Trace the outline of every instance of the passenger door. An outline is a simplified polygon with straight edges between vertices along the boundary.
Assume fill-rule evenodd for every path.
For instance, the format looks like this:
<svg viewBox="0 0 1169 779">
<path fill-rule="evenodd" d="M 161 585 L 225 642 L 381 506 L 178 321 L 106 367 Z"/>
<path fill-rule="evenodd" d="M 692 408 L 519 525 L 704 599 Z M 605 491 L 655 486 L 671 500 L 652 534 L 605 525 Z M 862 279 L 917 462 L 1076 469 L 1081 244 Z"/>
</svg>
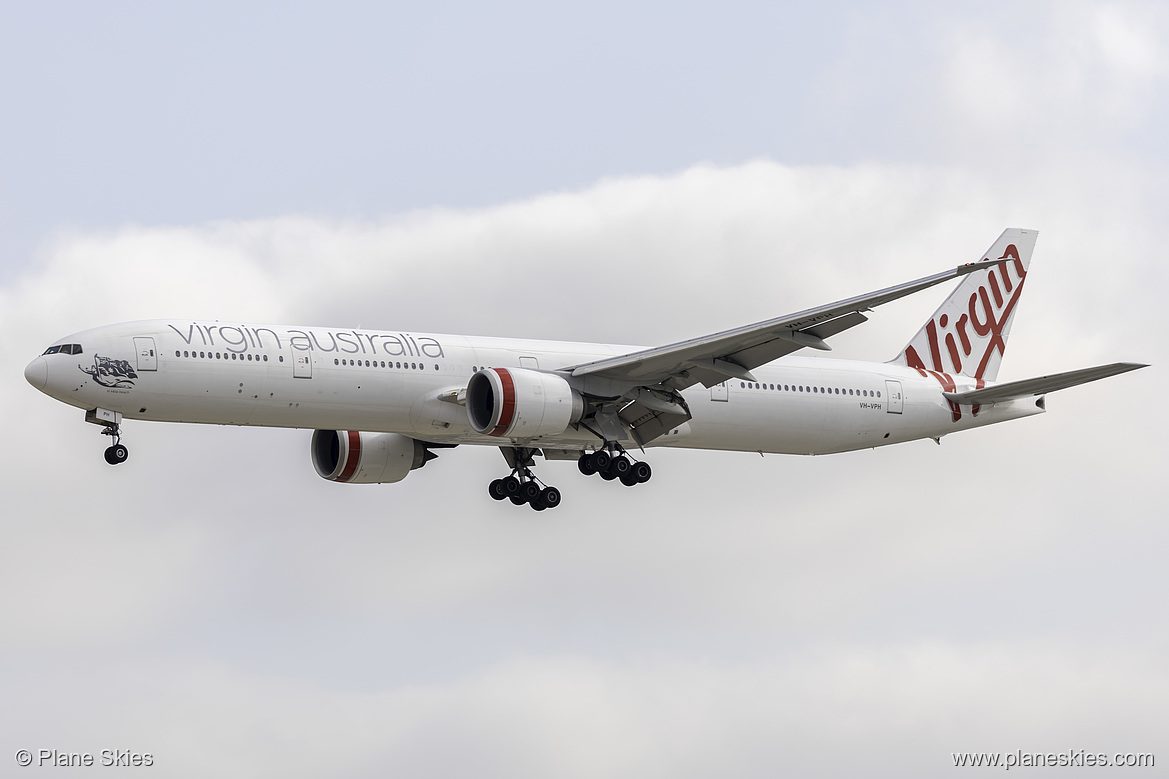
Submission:
<svg viewBox="0 0 1169 779">
<path fill-rule="evenodd" d="M 886 380 L 886 408 L 888 413 L 901 414 L 903 410 L 903 400 L 902 387 L 900 381 Z"/>
<path fill-rule="evenodd" d="M 295 352 L 293 356 L 293 376 L 296 378 L 312 378 L 312 359 L 311 352 Z"/>
<path fill-rule="evenodd" d="M 153 337 L 133 337 L 134 345 L 137 358 L 137 371 L 157 371 L 157 356 Z"/>
</svg>

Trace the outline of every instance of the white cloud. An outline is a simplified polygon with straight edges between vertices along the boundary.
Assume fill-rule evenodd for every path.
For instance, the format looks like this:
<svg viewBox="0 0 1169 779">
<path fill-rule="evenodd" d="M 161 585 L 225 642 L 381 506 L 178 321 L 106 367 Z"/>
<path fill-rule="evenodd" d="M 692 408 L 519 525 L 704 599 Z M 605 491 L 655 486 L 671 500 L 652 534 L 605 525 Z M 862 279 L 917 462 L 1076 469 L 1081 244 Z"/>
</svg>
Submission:
<svg viewBox="0 0 1169 779">
<path fill-rule="evenodd" d="M 1157 30 L 1164 30 L 1168 21 L 1161 8 L 1153 4 L 1059 3 L 1050 14 L 1034 18 L 1012 12 L 1009 25 L 1006 18 L 972 23 L 969 19 L 956 20 L 942 31 L 942 76 L 938 92 L 952 109 L 952 139 L 981 151 L 1004 153 L 1014 162 L 1029 154 L 1050 162 L 1067 161 L 1063 156 L 1075 149 L 1082 156 L 1106 151 L 1092 141 L 1097 138 L 1115 138 L 1156 110 L 1158 90 L 1163 89 L 1169 55 Z"/>
</svg>

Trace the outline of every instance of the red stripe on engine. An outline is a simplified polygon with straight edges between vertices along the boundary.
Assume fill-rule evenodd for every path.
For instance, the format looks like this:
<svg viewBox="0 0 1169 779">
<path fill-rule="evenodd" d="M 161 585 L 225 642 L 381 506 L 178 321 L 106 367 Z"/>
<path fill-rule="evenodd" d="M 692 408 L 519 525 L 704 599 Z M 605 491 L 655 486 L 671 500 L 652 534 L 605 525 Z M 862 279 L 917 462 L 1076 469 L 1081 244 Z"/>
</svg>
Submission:
<svg viewBox="0 0 1169 779">
<path fill-rule="evenodd" d="M 507 369 L 493 369 L 500 379 L 502 391 L 500 418 L 490 436 L 504 436 L 512 425 L 516 404 L 516 399 L 514 382 Z"/>
<path fill-rule="evenodd" d="M 349 446 L 347 455 L 345 465 L 341 473 L 336 477 L 335 481 L 345 482 L 352 478 L 359 465 L 361 456 L 361 442 L 360 433 L 356 431 L 347 431 Z"/>
</svg>

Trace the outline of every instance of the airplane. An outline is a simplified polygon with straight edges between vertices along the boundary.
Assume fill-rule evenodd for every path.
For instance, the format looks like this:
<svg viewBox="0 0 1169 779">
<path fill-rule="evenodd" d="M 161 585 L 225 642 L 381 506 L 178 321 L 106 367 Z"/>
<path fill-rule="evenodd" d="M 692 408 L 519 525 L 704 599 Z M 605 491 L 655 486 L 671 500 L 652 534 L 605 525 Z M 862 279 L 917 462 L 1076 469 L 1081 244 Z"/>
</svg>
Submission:
<svg viewBox="0 0 1169 779">
<path fill-rule="evenodd" d="M 500 447 L 511 473 L 489 483 L 489 496 L 541 511 L 561 504 L 561 491 L 535 477 L 535 458 L 577 461 L 580 472 L 632 487 L 650 480 L 652 467 L 632 452 L 658 447 L 815 455 L 858 450 L 922 439 L 1042 413 L 1046 394 L 1147 366 L 1122 362 L 1006 383 L 995 383 L 1038 232 L 1008 228 L 979 260 L 914 281 L 749 325 L 654 348 L 390 331 L 177 320 L 138 321 L 90 329 L 61 339 L 27 365 L 24 376 L 37 390 L 84 411 L 112 439 L 104 457 L 112 466 L 126 462 L 129 452 L 120 439 L 124 419 L 311 429 L 310 458 L 318 476 L 346 484 L 397 482 L 450 447 L 472 445 Z M 830 351 L 826 339 L 866 321 L 865 311 L 955 278 L 959 285 L 892 361 L 869 362 L 794 355 L 802 349 Z"/>
</svg>

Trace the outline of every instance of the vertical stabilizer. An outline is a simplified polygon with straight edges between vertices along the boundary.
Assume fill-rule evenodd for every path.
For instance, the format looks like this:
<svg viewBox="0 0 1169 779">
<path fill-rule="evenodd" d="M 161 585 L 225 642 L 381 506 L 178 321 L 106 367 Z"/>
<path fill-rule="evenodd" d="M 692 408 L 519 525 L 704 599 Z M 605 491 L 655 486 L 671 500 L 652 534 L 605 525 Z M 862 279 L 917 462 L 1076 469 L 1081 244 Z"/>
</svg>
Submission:
<svg viewBox="0 0 1169 779">
<path fill-rule="evenodd" d="M 1037 230 L 1006 229 L 981 259 L 992 263 L 985 269 L 969 274 L 893 361 L 914 368 L 946 374 L 967 376 L 986 381 L 994 381 L 997 375 L 1019 299 L 1023 288 L 1036 238 Z"/>
</svg>

